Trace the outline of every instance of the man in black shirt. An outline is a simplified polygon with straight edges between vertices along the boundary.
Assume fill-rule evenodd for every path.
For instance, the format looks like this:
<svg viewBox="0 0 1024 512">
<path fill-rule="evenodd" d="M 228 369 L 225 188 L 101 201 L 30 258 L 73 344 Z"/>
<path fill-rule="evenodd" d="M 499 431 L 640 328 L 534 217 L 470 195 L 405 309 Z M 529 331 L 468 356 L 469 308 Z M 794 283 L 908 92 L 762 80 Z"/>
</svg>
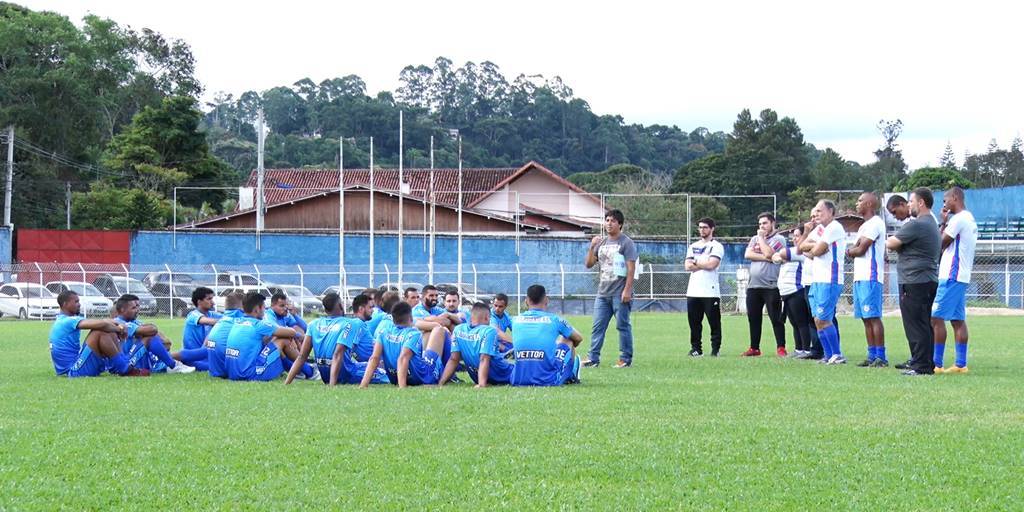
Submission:
<svg viewBox="0 0 1024 512">
<path fill-rule="evenodd" d="M 886 241 L 886 247 L 899 253 L 899 260 L 897 265 L 901 315 L 911 354 L 911 359 L 904 370 L 903 375 L 930 375 L 934 373 L 933 352 L 934 332 L 930 322 L 931 308 L 935 297 L 938 281 L 938 271 L 941 243 L 937 220 L 932 213 L 933 195 L 929 188 L 922 187 L 914 190 L 909 201 L 911 213 L 914 218 L 905 224 Z"/>
</svg>

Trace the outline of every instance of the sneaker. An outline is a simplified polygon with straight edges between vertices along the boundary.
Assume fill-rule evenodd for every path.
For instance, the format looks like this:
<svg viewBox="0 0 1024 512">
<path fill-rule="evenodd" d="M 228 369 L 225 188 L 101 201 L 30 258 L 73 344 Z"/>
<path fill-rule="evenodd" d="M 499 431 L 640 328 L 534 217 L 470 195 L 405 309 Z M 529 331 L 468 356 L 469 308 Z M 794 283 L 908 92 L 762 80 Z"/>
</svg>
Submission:
<svg viewBox="0 0 1024 512">
<path fill-rule="evenodd" d="M 847 362 L 846 358 L 840 354 L 835 354 L 828 360 L 826 364 L 831 365 L 837 365 L 846 364 Z"/>
<path fill-rule="evenodd" d="M 901 375 L 908 376 L 922 376 L 929 375 L 931 374 L 921 373 L 918 372 L 913 369 L 907 369 L 903 371 L 902 370 Z"/>
<path fill-rule="evenodd" d="M 907 370 L 912 369 L 911 366 L 911 360 L 908 360 L 903 363 L 896 364 L 894 368 L 901 370 Z"/>
<path fill-rule="evenodd" d="M 785 347 L 778 347 L 776 352 L 778 357 L 787 357 L 788 353 Z"/>
<path fill-rule="evenodd" d="M 631 366 L 631 361 L 625 361 L 620 359 L 613 368 L 619 368 L 619 369 L 632 367 Z"/>
<path fill-rule="evenodd" d="M 600 363 L 600 361 L 593 360 L 589 359 L 587 359 L 581 362 L 581 366 L 585 368 L 594 368 L 599 367 Z"/>
<path fill-rule="evenodd" d="M 749 348 L 748 350 L 741 354 L 741 357 L 754 357 L 761 356 L 761 352 L 759 349 Z"/>
<path fill-rule="evenodd" d="M 812 356 L 810 352 L 808 351 L 796 351 L 793 357 L 795 359 L 810 359 Z"/>
<path fill-rule="evenodd" d="M 945 369 L 943 373 L 950 374 L 965 374 L 969 372 L 968 367 L 960 367 L 955 365 L 946 369 Z"/>
<path fill-rule="evenodd" d="M 571 377 L 564 382 L 564 384 L 568 385 L 581 384 L 580 378 L 576 377 Z"/>
<path fill-rule="evenodd" d="M 934 373 L 937 374 L 941 374 L 946 373 L 946 369 L 945 371 L 944 368 L 940 366 L 935 366 L 934 369 Z"/>
<path fill-rule="evenodd" d="M 319 367 L 314 365 L 313 367 L 312 365 L 313 370 L 313 374 L 310 380 L 319 381 L 323 380 L 322 379 L 322 375 L 320 371 Z"/>
<path fill-rule="evenodd" d="M 829 364 L 830 359 L 827 359 L 823 357 L 819 359 L 815 359 L 818 364 L 822 364 L 825 365 Z"/>
<path fill-rule="evenodd" d="M 694 358 L 703 356 L 702 352 L 699 351 L 695 349 L 693 349 L 687 353 L 689 357 L 694 357 Z"/>
<path fill-rule="evenodd" d="M 125 374 L 121 376 L 126 377 L 150 377 L 150 369 L 142 369 L 132 368 Z"/>
<path fill-rule="evenodd" d="M 889 366 L 888 362 L 886 360 L 879 358 L 877 358 L 872 362 L 871 367 L 876 368 L 885 368 Z"/>
<path fill-rule="evenodd" d="M 167 373 L 175 373 L 186 374 L 191 373 L 195 371 L 195 367 L 187 365 L 179 361 L 178 361 L 174 367 L 167 369 Z"/>
<path fill-rule="evenodd" d="M 452 375 L 449 380 L 448 383 L 458 384 L 463 382 L 456 376 L 458 375 Z"/>
<path fill-rule="evenodd" d="M 869 367 L 873 366 L 875 359 L 865 359 L 865 360 L 861 362 L 856 365 L 858 367 Z"/>
</svg>

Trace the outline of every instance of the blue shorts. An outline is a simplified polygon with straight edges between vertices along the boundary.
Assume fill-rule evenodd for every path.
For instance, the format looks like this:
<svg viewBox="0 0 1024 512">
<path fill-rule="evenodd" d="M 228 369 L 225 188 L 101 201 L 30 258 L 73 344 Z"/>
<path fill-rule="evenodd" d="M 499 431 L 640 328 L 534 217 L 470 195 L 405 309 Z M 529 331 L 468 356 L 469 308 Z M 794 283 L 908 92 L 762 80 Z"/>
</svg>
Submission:
<svg viewBox="0 0 1024 512">
<path fill-rule="evenodd" d="M 255 374 L 252 380 L 257 381 L 268 381 L 276 379 L 284 372 L 284 368 L 278 348 L 274 343 L 268 343 L 263 349 L 257 357 L 255 361 Z"/>
<path fill-rule="evenodd" d="M 91 350 L 90 346 L 82 344 L 78 358 L 68 371 L 67 375 L 71 378 L 82 377 L 95 377 L 100 375 L 107 370 L 107 361 Z"/>
<path fill-rule="evenodd" d="M 432 350 L 425 350 L 421 357 L 412 357 L 410 361 L 408 385 L 433 385 L 438 383 L 443 369 L 442 366 L 441 356 Z"/>
<path fill-rule="evenodd" d="M 812 283 L 808 296 L 813 317 L 816 319 L 824 321 L 832 321 L 835 316 L 835 311 L 843 286 L 838 284 L 824 283 Z"/>
<path fill-rule="evenodd" d="M 853 290 L 854 304 L 854 317 L 863 319 L 872 318 L 880 318 L 882 315 L 883 295 L 883 284 L 875 280 L 855 281 Z"/>
<path fill-rule="evenodd" d="M 935 299 L 932 308 L 932 317 L 941 319 L 947 321 L 956 320 L 961 321 L 966 319 L 966 297 L 968 284 L 957 281 L 944 280 L 939 283 Z"/>
<path fill-rule="evenodd" d="M 556 349 L 560 355 L 564 353 L 561 358 L 561 369 L 559 377 L 559 383 L 564 384 L 572 380 L 578 379 L 580 366 L 580 360 L 578 355 L 574 355 L 569 345 L 563 343 L 557 345 Z"/>
</svg>

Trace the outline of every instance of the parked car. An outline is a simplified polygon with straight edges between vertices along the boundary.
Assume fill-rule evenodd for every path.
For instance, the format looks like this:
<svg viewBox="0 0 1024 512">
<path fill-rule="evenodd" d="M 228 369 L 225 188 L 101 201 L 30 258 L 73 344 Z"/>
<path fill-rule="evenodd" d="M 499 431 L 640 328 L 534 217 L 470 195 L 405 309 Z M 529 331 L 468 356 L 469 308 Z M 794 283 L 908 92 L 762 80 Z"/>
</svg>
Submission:
<svg viewBox="0 0 1024 512">
<path fill-rule="evenodd" d="M 139 301 L 140 313 L 146 315 L 155 313 L 157 309 L 156 299 L 141 281 L 122 275 L 105 274 L 98 277 L 94 280 L 93 285 L 109 300 L 114 301 L 121 296 L 125 294 L 132 294 L 139 297 Z"/>
<path fill-rule="evenodd" d="M 253 291 L 261 293 L 265 298 L 265 307 L 270 308 L 272 294 L 267 288 L 255 287 L 231 287 L 219 290 L 214 297 L 215 309 L 222 312 L 226 310 L 226 296 L 234 292 L 240 292 L 244 294 Z"/>
<path fill-rule="evenodd" d="M 23 319 L 33 318 L 54 319 L 59 312 L 59 308 L 55 295 L 46 288 L 38 284 L 32 283 L 10 283 L 0 286 L 0 315 L 16 316 Z"/>
<path fill-rule="evenodd" d="M 332 292 L 337 293 L 341 296 L 342 301 L 346 308 L 350 307 L 352 300 L 357 296 L 366 290 L 366 286 L 359 286 L 349 285 L 344 287 L 344 290 L 335 285 L 334 286 L 330 286 L 323 291 L 318 297 L 321 301 L 327 294 Z"/>
<path fill-rule="evenodd" d="M 494 299 L 494 294 L 493 294 L 476 289 L 471 283 L 441 283 L 436 285 L 439 291 L 440 296 L 439 301 L 443 301 L 443 296 L 450 290 L 455 290 L 459 293 L 462 305 L 471 305 L 478 301 L 490 305 Z"/>
<path fill-rule="evenodd" d="M 195 281 L 191 275 L 183 273 L 153 272 L 144 277 L 143 282 L 149 289 L 156 300 L 157 306 L 156 314 L 172 314 L 176 316 L 185 316 L 192 307 L 191 300 L 191 295 L 194 289 L 202 284 Z"/>
<path fill-rule="evenodd" d="M 103 293 L 92 284 L 84 282 L 68 281 L 55 281 L 46 284 L 45 287 L 55 295 L 71 290 L 78 294 L 80 301 L 80 311 L 83 316 L 96 316 L 105 317 L 109 315 L 112 309 L 113 305 L 112 301 L 104 296 Z"/>
<path fill-rule="evenodd" d="M 307 288 L 297 285 L 272 285 L 267 288 L 273 293 L 282 292 L 287 296 L 294 306 L 302 315 L 306 315 L 314 313 L 323 313 L 324 309 L 320 298 L 314 294 Z"/>
<path fill-rule="evenodd" d="M 272 284 L 248 273 L 236 272 L 227 271 L 216 274 L 212 288 L 216 290 L 226 287 L 266 287 Z"/>
<path fill-rule="evenodd" d="M 387 282 L 380 285 L 378 288 L 382 290 L 389 291 L 397 291 L 401 295 L 404 291 L 406 289 L 411 287 L 416 289 L 417 291 L 421 291 L 424 285 L 420 283 L 412 282 L 407 282 L 400 284 L 391 282 Z"/>
</svg>

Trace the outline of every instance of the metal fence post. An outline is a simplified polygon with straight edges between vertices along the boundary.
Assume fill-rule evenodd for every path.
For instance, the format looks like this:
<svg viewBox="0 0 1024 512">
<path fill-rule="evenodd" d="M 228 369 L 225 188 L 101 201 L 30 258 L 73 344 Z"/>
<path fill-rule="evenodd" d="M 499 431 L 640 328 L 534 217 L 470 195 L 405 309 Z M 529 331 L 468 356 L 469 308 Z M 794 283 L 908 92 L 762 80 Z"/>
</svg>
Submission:
<svg viewBox="0 0 1024 512">
<path fill-rule="evenodd" d="M 35 264 L 38 271 L 39 281 L 39 285 L 42 289 L 43 285 L 43 272 L 37 262 Z M 26 301 L 26 319 L 29 311 L 29 305 Z M 42 311 L 40 308 L 39 320 L 42 321 L 43 317 Z"/>
<path fill-rule="evenodd" d="M 168 273 L 168 312 L 169 318 L 173 319 L 173 312 L 174 286 L 173 273 L 168 264 L 165 263 L 165 268 Z"/>
<path fill-rule="evenodd" d="M 263 286 L 264 284 L 262 280 L 261 273 L 261 272 L 256 264 L 254 262 L 253 266 L 256 277 L 259 283 L 259 286 Z"/>
<path fill-rule="evenodd" d="M 305 290 L 304 283 L 304 273 L 301 265 L 296 265 L 299 272 L 300 278 L 300 315 L 304 317 L 304 294 Z"/>
<path fill-rule="evenodd" d="M 474 262 L 471 266 L 473 274 L 473 286 L 474 294 L 479 296 L 479 290 L 477 286 L 478 282 L 477 268 Z M 461 288 L 462 284 L 460 282 L 459 287 Z M 476 302 L 476 300 L 473 301 Z"/>
<path fill-rule="evenodd" d="M 516 273 L 516 281 L 517 279 L 516 288 L 517 305 L 516 307 L 517 315 L 521 314 L 521 306 L 522 300 L 521 285 L 520 266 L 517 262 L 515 265 Z"/>
<path fill-rule="evenodd" d="M 564 310 L 565 288 L 565 277 L 564 264 L 559 263 L 560 273 L 560 296 L 563 301 L 563 308 Z"/>
<path fill-rule="evenodd" d="M 125 285 L 125 291 L 127 294 L 128 290 L 128 280 L 130 279 L 130 275 L 129 271 L 127 267 L 124 263 L 121 263 L 122 267 L 124 271 L 126 280 Z"/>
<path fill-rule="evenodd" d="M 77 263 L 81 271 L 82 275 L 82 282 L 85 283 L 87 282 L 86 273 L 84 267 L 81 263 Z"/>
<path fill-rule="evenodd" d="M 389 266 L 386 264 L 384 264 L 385 273 L 386 277 L 386 281 L 387 283 L 391 283 L 391 275 Z M 399 294 L 401 295 L 403 290 L 402 285 L 402 283 L 397 283 L 397 287 L 399 290 Z"/>
<path fill-rule="evenodd" d="M 653 264 L 649 263 L 648 266 L 648 272 L 650 285 L 649 288 L 649 298 L 652 299 L 654 298 L 654 281 Z"/>
<path fill-rule="evenodd" d="M 219 285 L 218 272 L 215 265 L 211 263 L 211 268 L 213 275 L 213 287 L 215 295 L 219 296 L 220 292 Z"/>
<path fill-rule="evenodd" d="M 1005 288 L 1004 299 L 1005 303 L 1009 308 L 1010 304 L 1010 293 L 1011 283 L 1009 263 L 1009 254 L 1007 254 L 1006 259 L 1004 273 Z"/>
</svg>

